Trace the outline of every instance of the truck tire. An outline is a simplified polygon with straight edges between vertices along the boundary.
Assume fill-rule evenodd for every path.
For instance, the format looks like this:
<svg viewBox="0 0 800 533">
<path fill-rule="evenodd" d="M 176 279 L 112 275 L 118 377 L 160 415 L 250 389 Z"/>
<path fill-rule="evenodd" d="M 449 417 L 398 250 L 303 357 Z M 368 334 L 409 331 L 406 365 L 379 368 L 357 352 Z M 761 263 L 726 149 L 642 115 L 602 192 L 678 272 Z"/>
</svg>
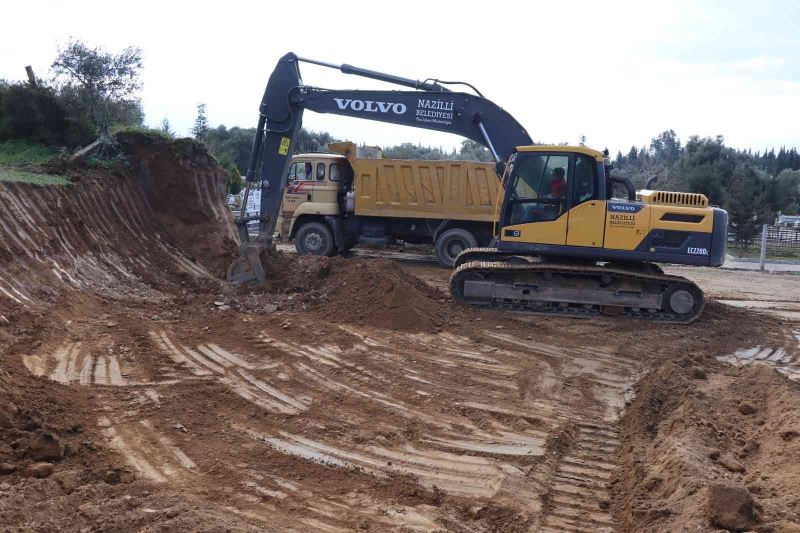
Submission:
<svg viewBox="0 0 800 533">
<path fill-rule="evenodd" d="M 448 268 L 452 268 L 458 255 L 464 250 L 470 248 L 474 248 L 478 246 L 477 240 L 473 234 L 467 230 L 459 228 L 454 228 L 441 233 L 437 239 L 435 247 L 437 256 L 441 265 Z"/>
<path fill-rule="evenodd" d="M 295 244 L 297 252 L 302 255 L 332 256 L 335 250 L 335 244 L 332 232 L 326 225 L 318 222 L 310 222 L 302 225 L 295 235 Z"/>
</svg>

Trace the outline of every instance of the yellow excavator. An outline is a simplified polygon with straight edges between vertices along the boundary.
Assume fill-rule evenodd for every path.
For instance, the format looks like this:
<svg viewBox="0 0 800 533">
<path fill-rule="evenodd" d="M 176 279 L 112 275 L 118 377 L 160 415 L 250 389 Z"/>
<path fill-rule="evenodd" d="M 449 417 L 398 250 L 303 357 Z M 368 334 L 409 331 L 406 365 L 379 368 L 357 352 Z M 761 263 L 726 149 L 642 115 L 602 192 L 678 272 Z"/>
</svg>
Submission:
<svg viewBox="0 0 800 533">
<path fill-rule="evenodd" d="M 614 176 L 605 153 L 584 147 L 535 145 L 519 122 L 468 83 L 433 79 L 419 81 L 347 65 L 336 65 L 289 54 L 280 59 L 270 78 L 261 103 L 259 119 L 247 174 L 246 196 L 255 183 L 261 182 L 261 207 L 259 215 L 236 217 L 242 243 L 239 257 L 229 269 L 229 279 L 242 282 L 265 279 L 260 252 L 271 244 L 293 147 L 301 127 L 304 109 L 458 134 L 484 145 L 494 157 L 504 193 L 499 196 L 492 247 L 467 249 L 458 256 L 450 282 L 453 298 L 471 305 L 557 315 L 584 317 L 605 313 L 671 323 L 690 323 L 700 315 L 704 302 L 702 289 L 686 278 L 664 274 L 656 262 L 715 267 L 723 264 L 727 242 L 727 212 L 711 206 L 702 194 L 650 190 L 652 179 L 643 190 L 636 191 L 629 180 Z M 302 84 L 298 65 L 302 61 L 411 88 L 407 90 L 331 90 Z M 347 217 L 346 212 L 329 228 L 339 243 Z M 259 236 L 251 240 L 246 224 L 258 220 Z M 625 188 L 624 198 L 615 198 L 616 186 Z M 450 90 L 455 85 L 467 86 L 469 93 Z M 403 182 L 398 180 L 399 193 L 403 195 Z"/>
</svg>

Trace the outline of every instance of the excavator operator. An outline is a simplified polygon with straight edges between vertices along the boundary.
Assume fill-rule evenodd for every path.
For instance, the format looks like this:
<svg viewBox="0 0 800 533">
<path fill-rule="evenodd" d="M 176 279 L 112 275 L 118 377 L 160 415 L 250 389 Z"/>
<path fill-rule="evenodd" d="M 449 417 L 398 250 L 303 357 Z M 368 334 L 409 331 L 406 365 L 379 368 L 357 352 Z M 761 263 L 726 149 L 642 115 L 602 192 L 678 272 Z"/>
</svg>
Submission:
<svg viewBox="0 0 800 533">
<path fill-rule="evenodd" d="M 548 199 L 555 200 L 562 200 L 566 193 L 567 185 L 565 177 L 565 171 L 563 167 L 558 167 L 553 170 L 553 176 L 550 187 L 550 192 L 547 196 Z"/>
</svg>

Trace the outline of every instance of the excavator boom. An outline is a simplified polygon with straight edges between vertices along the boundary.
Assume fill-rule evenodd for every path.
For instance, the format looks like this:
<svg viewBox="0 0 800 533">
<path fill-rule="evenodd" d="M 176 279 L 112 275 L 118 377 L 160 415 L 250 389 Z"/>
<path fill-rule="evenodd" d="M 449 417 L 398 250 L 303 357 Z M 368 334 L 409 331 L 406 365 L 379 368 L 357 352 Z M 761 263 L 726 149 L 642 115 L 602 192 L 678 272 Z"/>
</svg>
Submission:
<svg viewBox="0 0 800 533">
<path fill-rule="evenodd" d="M 307 109 L 315 112 L 333 114 L 451 133 L 473 140 L 488 148 L 499 165 L 505 163 L 517 146 L 532 145 L 531 139 L 523 127 L 509 113 L 481 95 L 450 91 L 444 84 L 472 85 L 460 82 L 419 81 L 347 65 L 337 65 L 299 57 L 290 52 L 282 57 L 270 77 L 259 108 L 259 118 L 246 176 L 245 203 L 253 184 L 261 181 L 261 206 L 259 215 L 247 217 L 244 209 L 236 220 L 241 241 L 240 256 L 228 271 L 228 278 L 233 281 L 264 281 L 264 273 L 259 258 L 261 253 L 271 242 L 285 186 L 284 178 L 302 122 L 303 112 Z M 379 80 L 415 90 L 340 90 L 319 88 L 302 84 L 299 68 L 300 61 L 336 69 L 344 73 Z M 246 223 L 259 220 L 259 235 L 251 241 Z"/>
</svg>

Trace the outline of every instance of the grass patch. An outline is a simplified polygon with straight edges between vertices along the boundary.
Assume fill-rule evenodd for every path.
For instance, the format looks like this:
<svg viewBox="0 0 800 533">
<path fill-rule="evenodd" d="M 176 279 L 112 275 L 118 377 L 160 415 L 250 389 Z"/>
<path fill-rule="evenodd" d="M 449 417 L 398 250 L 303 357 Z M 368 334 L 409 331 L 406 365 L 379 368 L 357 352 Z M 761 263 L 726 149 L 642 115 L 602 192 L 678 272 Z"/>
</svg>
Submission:
<svg viewBox="0 0 800 533">
<path fill-rule="evenodd" d="M 175 136 L 160 129 L 150 128 L 143 126 L 120 126 L 122 127 L 112 128 L 112 134 L 123 132 L 136 132 L 145 134 L 166 140 L 175 140 Z"/>
<path fill-rule="evenodd" d="M 766 257 L 769 259 L 800 259 L 800 250 L 794 247 L 787 246 L 782 250 L 780 242 L 768 242 Z M 728 253 L 735 258 L 760 258 L 760 246 L 752 245 L 748 245 L 743 247 L 733 246 L 729 246 Z"/>
<path fill-rule="evenodd" d="M 59 153 L 58 149 L 24 141 L 7 141 L 0 144 L 0 164 L 14 165 L 27 164 L 43 164 L 55 157 Z"/>
<path fill-rule="evenodd" d="M 40 174 L 18 169 L 0 167 L 0 182 L 17 182 L 28 183 L 41 186 L 50 185 L 57 185 L 62 186 L 71 184 L 68 180 L 60 176 L 48 174 Z"/>
</svg>

